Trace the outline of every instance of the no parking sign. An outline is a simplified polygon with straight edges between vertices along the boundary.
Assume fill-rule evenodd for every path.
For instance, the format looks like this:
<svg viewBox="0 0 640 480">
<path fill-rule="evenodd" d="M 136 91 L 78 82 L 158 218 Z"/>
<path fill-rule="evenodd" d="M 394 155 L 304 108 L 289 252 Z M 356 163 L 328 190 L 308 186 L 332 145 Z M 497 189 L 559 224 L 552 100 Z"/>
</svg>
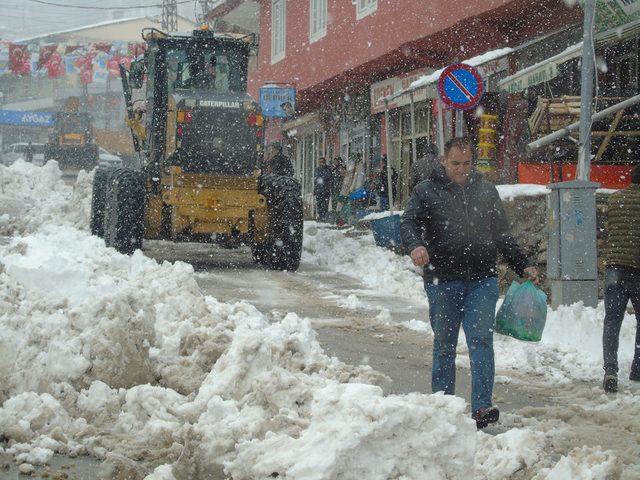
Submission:
<svg viewBox="0 0 640 480">
<path fill-rule="evenodd" d="M 438 83 L 438 89 L 440 97 L 445 104 L 452 108 L 460 110 L 465 110 L 475 107 L 480 101 L 484 92 L 484 87 L 482 77 L 476 68 L 463 63 L 447 66 L 440 77 Z"/>
</svg>

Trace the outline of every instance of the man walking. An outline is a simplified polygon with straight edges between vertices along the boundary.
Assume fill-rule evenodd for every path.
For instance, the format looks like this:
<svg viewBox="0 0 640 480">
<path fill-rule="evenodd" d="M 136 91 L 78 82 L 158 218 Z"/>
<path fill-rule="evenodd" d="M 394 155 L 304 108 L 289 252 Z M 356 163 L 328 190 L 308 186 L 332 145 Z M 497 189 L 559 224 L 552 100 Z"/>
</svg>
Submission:
<svg viewBox="0 0 640 480">
<path fill-rule="evenodd" d="M 605 373 L 603 383 L 604 390 L 610 394 L 618 391 L 618 351 L 620 330 L 627 305 L 630 299 L 636 314 L 637 325 L 634 356 L 629 377 L 631 381 L 640 381 L 640 166 L 636 166 L 632 173 L 630 186 L 611 195 L 608 201 L 608 208 L 606 229 L 607 235 L 605 250 L 605 284 L 604 288 L 605 306 L 605 315 L 603 333 L 603 353 Z"/>
<path fill-rule="evenodd" d="M 401 229 L 402 240 L 415 265 L 424 267 L 424 282 L 429 304 L 430 321 L 434 334 L 432 377 L 432 391 L 455 394 L 455 360 L 460 324 L 464 330 L 469 351 L 472 382 L 471 407 L 478 429 L 498 421 L 499 411 L 492 403 L 494 372 L 493 332 L 496 302 L 499 294 L 496 266 L 497 252 L 501 253 L 515 272 L 537 282 L 537 270 L 529 265 L 529 261 L 510 233 L 505 213 L 496 188 L 473 169 L 473 146 L 468 138 L 455 138 L 446 143 L 443 164 L 434 170 L 428 180 L 421 183 L 414 189 L 402 218 Z"/>
<path fill-rule="evenodd" d="M 274 142 L 269 145 L 269 158 L 263 165 L 262 169 L 263 173 L 268 173 L 276 175 L 292 177 L 294 173 L 293 166 L 289 158 L 282 153 L 282 144 L 278 142 Z"/>
<path fill-rule="evenodd" d="M 325 157 L 320 157 L 318 160 L 318 166 L 315 173 L 314 186 L 314 195 L 316 200 L 317 214 L 318 221 L 323 222 L 327 220 L 329 201 L 331 195 L 332 177 L 331 169 L 327 166 Z"/>
</svg>

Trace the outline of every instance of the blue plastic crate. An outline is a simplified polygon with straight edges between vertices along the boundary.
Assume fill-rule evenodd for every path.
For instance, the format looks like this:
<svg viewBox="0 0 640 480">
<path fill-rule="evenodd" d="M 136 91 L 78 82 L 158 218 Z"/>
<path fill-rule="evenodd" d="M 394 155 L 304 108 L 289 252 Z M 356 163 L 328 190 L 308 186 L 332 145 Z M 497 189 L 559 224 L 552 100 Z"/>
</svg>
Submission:
<svg viewBox="0 0 640 480">
<path fill-rule="evenodd" d="M 383 247 L 388 247 L 401 246 L 400 225 L 400 214 L 395 214 L 390 216 L 378 219 L 371 220 L 370 222 L 376 245 Z"/>
</svg>

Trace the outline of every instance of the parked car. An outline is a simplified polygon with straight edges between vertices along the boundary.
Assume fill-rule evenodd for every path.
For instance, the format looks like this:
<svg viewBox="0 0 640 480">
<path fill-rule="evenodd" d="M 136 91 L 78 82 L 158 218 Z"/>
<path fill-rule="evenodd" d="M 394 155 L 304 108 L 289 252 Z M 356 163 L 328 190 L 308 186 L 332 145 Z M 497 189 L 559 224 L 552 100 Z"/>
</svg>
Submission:
<svg viewBox="0 0 640 480">
<path fill-rule="evenodd" d="M 17 160 L 21 158 L 26 161 L 27 148 L 29 144 L 25 142 L 10 144 L 3 152 L 1 158 L 2 164 L 8 166 L 12 164 Z M 44 144 L 40 143 L 31 143 L 33 155 L 33 164 L 41 167 L 44 163 Z"/>
<path fill-rule="evenodd" d="M 110 153 L 103 148 L 99 147 L 98 151 L 99 155 L 99 163 L 98 161 L 99 166 L 116 168 L 121 167 L 123 163 L 122 159 L 118 156 Z"/>
</svg>

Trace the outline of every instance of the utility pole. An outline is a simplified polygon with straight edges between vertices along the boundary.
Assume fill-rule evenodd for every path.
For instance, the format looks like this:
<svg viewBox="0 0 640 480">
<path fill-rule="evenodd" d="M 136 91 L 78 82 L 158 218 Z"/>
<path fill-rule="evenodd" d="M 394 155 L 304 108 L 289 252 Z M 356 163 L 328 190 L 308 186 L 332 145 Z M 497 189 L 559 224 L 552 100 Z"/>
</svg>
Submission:
<svg viewBox="0 0 640 480">
<path fill-rule="evenodd" d="M 584 7 L 583 41 L 581 75 L 581 108 L 579 134 L 579 145 L 577 173 L 577 178 L 580 180 L 589 181 L 590 175 L 591 153 L 591 131 L 593 108 L 592 109 L 593 88 L 595 65 L 594 29 L 595 19 L 595 4 L 596 0 L 586 0 Z"/>
<path fill-rule="evenodd" d="M 178 27 L 177 22 L 177 0 L 162 0 L 162 10 L 161 27 L 163 31 L 169 32 L 173 32 L 177 31 Z"/>
<path fill-rule="evenodd" d="M 212 21 L 207 18 L 208 13 L 212 10 L 213 0 L 198 0 L 200 6 L 201 14 L 197 16 L 197 22 L 201 25 L 206 25 L 210 28 L 213 27 Z"/>
</svg>

